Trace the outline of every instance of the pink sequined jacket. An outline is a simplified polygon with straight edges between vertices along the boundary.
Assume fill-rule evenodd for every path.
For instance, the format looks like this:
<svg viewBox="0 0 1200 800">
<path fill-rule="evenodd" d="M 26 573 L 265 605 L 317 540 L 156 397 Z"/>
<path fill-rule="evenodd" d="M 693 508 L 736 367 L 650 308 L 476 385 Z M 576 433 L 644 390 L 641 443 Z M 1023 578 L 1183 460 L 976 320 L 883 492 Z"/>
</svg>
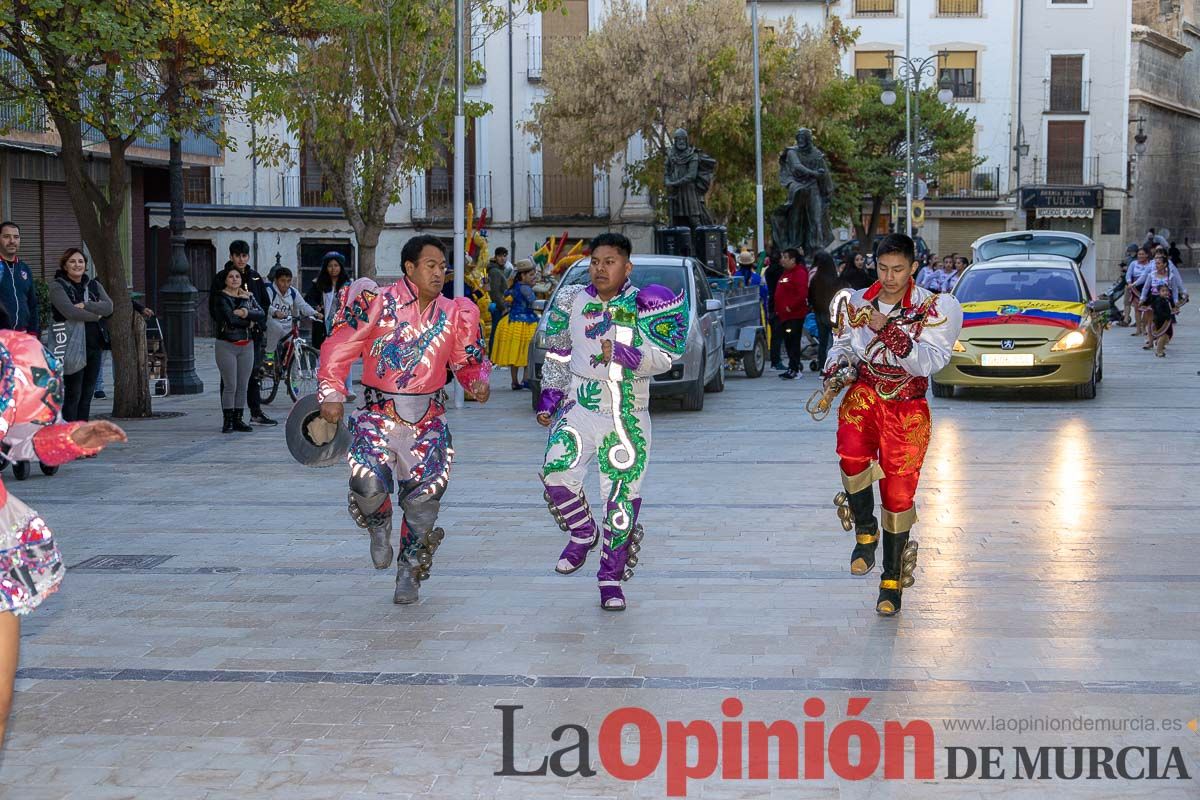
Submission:
<svg viewBox="0 0 1200 800">
<path fill-rule="evenodd" d="M 346 288 L 329 337 L 321 344 L 318 398 L 321 402 L 345 401 L 345 383 L 354 360 L 363 360 L 363 384 L 388 393 L 405 394 L 429 394 L 445 387 L 448 368 L 466 389 L 475 381 L 488 379 L 492 367 L 485 354 L 477 305 L 465 297 L 453 300 L 439 296 L 421 312 L 416 290 L 406 277 L 389 286 L 379 287 L 368 279 L 359 279 Z"/>
<path fill-rule="evenodd" d="M 62 397 L 61 366 L 42 346 L 38 340 L 24 333 L 0 330 L 0 436 L 9 449 L 8 458 L 26 462 L 37 458 L 45 466 L 56 466 L 99 451 L 79 446 L 70 436 L 83 422 L 62 423 L 59 416 Z M 0 612 L 27 613 L 57 589 L 64 572 L 61 556 L 49 529 L 39 515 L 15 497 L 10 497 L 0 482 Z"/>
</svg>

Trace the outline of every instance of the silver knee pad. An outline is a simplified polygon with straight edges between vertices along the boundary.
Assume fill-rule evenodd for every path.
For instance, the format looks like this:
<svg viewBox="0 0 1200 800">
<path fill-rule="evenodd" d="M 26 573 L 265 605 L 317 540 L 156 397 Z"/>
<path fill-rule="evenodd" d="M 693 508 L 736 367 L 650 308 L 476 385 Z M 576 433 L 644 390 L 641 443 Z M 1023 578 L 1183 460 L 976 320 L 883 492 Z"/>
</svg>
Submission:
<svg viewBox="0 0 1200 800">
<path fill-rule="evenodd" d="M 359 527 L 368 528 L 379 526 L 390 522 L 392 513 L 389 502 L 389 489 L 383 480 L 373 475 L 363 477 L 355 476 L 351 478 L 348 496 L 348 509 L 351 516 Z"/>
</svg>

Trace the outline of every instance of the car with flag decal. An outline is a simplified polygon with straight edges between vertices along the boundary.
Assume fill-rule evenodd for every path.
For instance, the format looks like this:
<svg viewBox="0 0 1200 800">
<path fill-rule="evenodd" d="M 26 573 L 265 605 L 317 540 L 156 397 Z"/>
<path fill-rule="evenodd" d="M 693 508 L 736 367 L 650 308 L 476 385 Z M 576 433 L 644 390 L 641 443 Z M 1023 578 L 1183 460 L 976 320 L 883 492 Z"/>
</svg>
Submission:
<svg viewBox="0 0 1200 800">
<path fill-rule="evenodd" d="M 1108 300 L 1092 298 L 1095 270 L 1094 241 L 1080 234 L 1055 231 L 1021 231 L 987 235 L 971 245 L 976 260 L 963 274 L 952 292 L 963 308 L 963 325 L 949 364 L 935 375 L 932 384 L 934 396 L 952 397 L 956 387 L 1024 388 L 1037 387 L 1070 387 L 1079 399 L 1093 399 L 1103 375 L 1103 336 Z"/>
</svg>

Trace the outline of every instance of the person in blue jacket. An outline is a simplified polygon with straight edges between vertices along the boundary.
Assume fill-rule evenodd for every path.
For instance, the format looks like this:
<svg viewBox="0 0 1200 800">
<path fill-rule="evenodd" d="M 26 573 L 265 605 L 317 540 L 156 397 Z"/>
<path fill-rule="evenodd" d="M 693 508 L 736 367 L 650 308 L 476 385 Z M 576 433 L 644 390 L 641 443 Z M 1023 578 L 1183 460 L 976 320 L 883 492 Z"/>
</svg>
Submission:
<svg viewBox="0 0 1200 800">
<path fill-rule="evenodd" d="M 743 277 L 746 286 L 759 286 L 762 305 L 766 308 L 769 294 L 768 287 L 756 269 L 756 259 L 753 253 L 743 249 L 736 258 L 737 270 L 732 274 Z"/>
<path fill-rule="evenodd" d="M 32 271 L 29 266 L 18 258 L 20 243 L 20 227 L 12 221 L 5 221 L 0 224 L 0 301 L 6 308 L 11 318 L 10 329 L 25 332 L 37 337 L 40 332 L 39 306 Z"/>
</svg>

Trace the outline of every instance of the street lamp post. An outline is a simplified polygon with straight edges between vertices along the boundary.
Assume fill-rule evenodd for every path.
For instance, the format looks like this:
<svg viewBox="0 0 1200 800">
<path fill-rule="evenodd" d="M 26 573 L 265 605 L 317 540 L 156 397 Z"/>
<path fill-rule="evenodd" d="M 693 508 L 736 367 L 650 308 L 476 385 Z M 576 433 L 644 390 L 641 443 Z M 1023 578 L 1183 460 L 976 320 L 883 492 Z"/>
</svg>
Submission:
<svg viewBox="0 0 1200 800">
<path fill-rule="evenodd" d="M 761 125 L 760 64 L 758 15 L 758 0 L 754 0 L 751 6 L 751 14 L 753 54 L 754 112 L 755 134 L 756 185 L 756 253 L 765 253 L 765 237 L 763 171 Z"/>
<path fill-rule="evenodd" d="M 464 296 L 464 285 L 466 233 L 465 208 L 466 199 L 464 90 L 466 9 L 464 0 L 455 0 L 455 80 L 454 153 L 453 215 L 454 227 L 453 235 L 454 249 L 451 262 L 454 266 L 453 294 L 456 299 Z M 464 397 L 461 385 L 455 381 L 451 390 L 454 408 L 462 408 Z"/>
<path fill-rule="evenodd" d="M 171 252 L 167 280 L 159 291 L 160 307 L 165 325 L 164 335 L 167 354 L 167 375 L 170 395 L 197 394 L 203 392 L 203 383 L 195 371 L 194 333 L 198 293 L 190 279 L 191 270 L 186 253 L 184 204 L 185 198 L 181 139 L 173 135 L 169 141 L 169 169 Z"/>
<path fill-rule="evenodd" d="M 888 61 L 905 88 L 906 118 L 905 144 L 906 148 L 906 232 L 911 237 L 913 233 L 912 224 L 912 207 L 914 183 L 914 139 L 919 140 L 920 132 L 919 95 L 922 77 L 926 76 L 933 77 L 937 75 L 936 63 L 950 55 L 944 50 L 923 59 L 919 59 L 889 54 Z M 894 105 L 897 100 L 896 80 L 889 78 L 883 82 L 881 101 L 886 106 Z M 944 104 L 951 102 L 954 96 L 948 77 L 944 73 L 939 81 L 938 101 Z"/>
</svg>

